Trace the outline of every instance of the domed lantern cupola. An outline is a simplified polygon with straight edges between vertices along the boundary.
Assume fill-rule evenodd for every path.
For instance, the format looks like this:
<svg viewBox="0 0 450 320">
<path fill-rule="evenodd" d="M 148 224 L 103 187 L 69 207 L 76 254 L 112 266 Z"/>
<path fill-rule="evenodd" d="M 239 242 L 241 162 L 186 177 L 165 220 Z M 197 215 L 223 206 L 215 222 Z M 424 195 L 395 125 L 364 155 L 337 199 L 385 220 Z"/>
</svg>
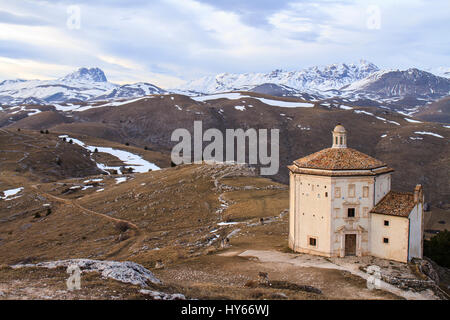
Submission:
<svg viewBox="0 0 450 320">
<path fill-rule="evenodd" d="M 333 143 L 332 148 L 347 148 L 347 136 L 345 128 L 340 124 L 338 124 L 334 129 L 332 133 L 333 137 Z"/>
</svg>

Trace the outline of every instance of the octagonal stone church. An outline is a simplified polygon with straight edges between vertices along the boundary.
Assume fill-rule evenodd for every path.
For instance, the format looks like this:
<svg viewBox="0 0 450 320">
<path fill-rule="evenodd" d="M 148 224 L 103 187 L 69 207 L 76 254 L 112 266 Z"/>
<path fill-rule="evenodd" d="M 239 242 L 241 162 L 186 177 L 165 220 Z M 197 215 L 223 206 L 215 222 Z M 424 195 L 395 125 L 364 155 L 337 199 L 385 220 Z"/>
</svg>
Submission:
<svg viewBox="0 0 450 320">
<path fill-rule="evenodd" d="M 382 162 L 356 150 L 347 147 L 347 131 L 339 123 L 332 132 L 332 147 L 317 152 L 297 160 L 289 167 L 290 177 L 289 247 L 296 252 L 332 257 L 357 256 L 369 255 L 402 262 L 406 262 L 415 257 L 422 258 L 423 250 L 423 208 L 424 198 L 421 185 L 416 186 L 413 193 L 391 191 L 391 175 L 394 170 Z"/>
</svg>

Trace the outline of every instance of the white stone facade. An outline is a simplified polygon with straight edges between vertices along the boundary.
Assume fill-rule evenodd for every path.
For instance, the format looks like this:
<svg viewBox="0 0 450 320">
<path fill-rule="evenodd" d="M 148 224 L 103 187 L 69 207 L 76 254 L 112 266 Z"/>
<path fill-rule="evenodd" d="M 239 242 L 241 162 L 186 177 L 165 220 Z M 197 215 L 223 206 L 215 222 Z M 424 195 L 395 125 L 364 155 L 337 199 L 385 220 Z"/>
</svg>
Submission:
<svg viewBox="0 0 450 320">
<path fill-rule="evenodd" d="M 404 262 L 414 257 L 422 258 L 423 250 L 422 240 L 423 230 L 423 196 L 421 190 L 416 189 L 414 206 L 410 213 L 399 216 L 387 214 L 378 214 L 369 212 L 391 191 L 391 176 L 392 170 L 386 170 L 385 166 L 372 169 L 356 169 L 340 170 L 321 168 L 290 167 L 290 202 L 289 225 L 289 246 L 296 252 L 332 257 L 343 257 L 347 255 L 363 256 L 368 255 Z M 345 129 L 338 128 L 333 133 L 333 148 L 346 148 L 347 139 Z"/>
</svg>

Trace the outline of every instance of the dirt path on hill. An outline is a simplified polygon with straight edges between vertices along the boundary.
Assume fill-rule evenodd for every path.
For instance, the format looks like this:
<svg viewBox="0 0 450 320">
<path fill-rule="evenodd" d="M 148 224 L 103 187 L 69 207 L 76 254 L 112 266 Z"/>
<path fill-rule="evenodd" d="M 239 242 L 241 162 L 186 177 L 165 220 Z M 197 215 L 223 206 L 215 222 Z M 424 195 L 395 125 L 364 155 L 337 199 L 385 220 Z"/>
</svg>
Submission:
<svg viewBox="0 0 450 320">
<path fill-rule="evenodd" d="M 345 258 L 332 260 L 317 256 L 298 254 L 285 253 L 271 250 L 248 250 L 241 252 L 227 252 L 222 255 L 227 256 L 254 257 L 263 263 L 276 263 L 279 269 L 287 266 L 320 268 L 325 269 L 333 269 L 346 271 L 363 279 L 367 280 L 370 275 L 358 269 L 362 265 L 352 261 L 346 260 Z M 431 290 L 425 290 L 420 292 L 416 292 L 409 290 L 404 290 L 380 280 L 380 289 L 394 294 L 409 300 L 434 300 L 438 299 Z"/>
<path fill-rule="evenodd" d="M 46 197 L 54 200 L 54 201 L 62 203 L 66 205 L 74 207 L 79 209 L 86 214 L 95 215 L 108 220 L 112 221 L 116 223 L 125 223 L 131 227 L 134 231 L 134 235 L 128 239 L 123 241 L 124 243 L 121 247 L 105 255 L 105 259 L 120 255 L 124 250 L 143 241 L 146 236 L 142 232 L 137 225 L 127 220 L 112 217 L 107 215 L 84 207 L 78 203 L 75 200 L 62 198 L 48 193 L 43 191 L 39 190 L 38 185 L 32 185 L 32 188 L 37 192 Z"/>
<path fill-rule="evenodd" d="M 32 188 L 41 194 L 58 202 L 64 203 L 64 204 L 73 206 L 91 214 L 99 216 L 115 222 L 117 223 L 121 222 L 126 223 L 133 228 L 136 232 L 140 233 L 140 231 L 137 225 L 129 221 L 122 219 L 112 217 L 102 213 L 100 213 L 84 207 L 77 203 L 76 200 L 61 198 L 48 193 L 42 191 L 38 189 L 38 185 L 32 185 Z"/>
</svg>

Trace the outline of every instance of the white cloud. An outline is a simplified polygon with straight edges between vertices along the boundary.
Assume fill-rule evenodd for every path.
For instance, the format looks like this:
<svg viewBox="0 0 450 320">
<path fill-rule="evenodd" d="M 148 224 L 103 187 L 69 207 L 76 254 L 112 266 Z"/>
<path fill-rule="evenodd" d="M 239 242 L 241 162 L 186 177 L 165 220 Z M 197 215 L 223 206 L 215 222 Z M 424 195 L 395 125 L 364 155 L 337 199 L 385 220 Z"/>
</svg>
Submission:
<svg viewBox="0 0 450 320">
<path fill-rule="evenodd" d="M 54 79 L 56 75 L 60 75 L 68 73 L 73 71 L 73 67 L 55 64 L 47 63 L 43 63 L 38 61 L 26 59 L 16 59 L 10 58 L 0 57 L 0 78 L 7 79 L 17 78 L 24 79 L 41 79 L 43 80 Z"/>
<path fill-rule="evenodd" d="M 339 62 L 349 62 L 364 58 L 386 67 L 406 67 L 410 66 L 435 68 L 447 61 L 450 46 L 447 35 L 449 31 L 450 1 L 434 1 L 432 6 L 424 0 L 372 1 L 326 1 L 320 2 L 304 1 L 280 2 L 278 8 L 272 3 L 270 10 L 260 11 L 261 1 L 248 1 L 245 6 L 245 12 L 237 9 L 234 1 L 222 1 L 220 7 L 202 2 L 207 0 L 155 0 L 150 2 L 136 0 L 125 3 L 106 1 L 94 2 L 79 0 L 81 11 L 80 30 L 69 30 L 66 25 L 68 5 L 74 5 L 69 1 L 49 1 L 15 2 L 0 0 L 3 14 L 0 18 L 0 56 L 6 68 L 0 71 L 0 76 L 9 78 L 24 77 L 57 77 L 80 66 L 97 66 L 103 69 L 111 80 L 120 83 L 135 81 L 151 82 L 163 87 L 174 87 L 184 79 L 195 78 L 209 73 L 267 71 L 277 68 L 296 69 L 312 65 Z M 378 31 L 367 29 L 367 7 L 375 3 L 381 10 L 381 27 Z M 253 8 L 260 15 L 258 24 L 247 21 L 248 13 Z M 28 64 L 13 63 L 14 59 L 18 61 L 29 61 Z M 41 26 L 35 21 L 46 21 Z"/>
</svg>

